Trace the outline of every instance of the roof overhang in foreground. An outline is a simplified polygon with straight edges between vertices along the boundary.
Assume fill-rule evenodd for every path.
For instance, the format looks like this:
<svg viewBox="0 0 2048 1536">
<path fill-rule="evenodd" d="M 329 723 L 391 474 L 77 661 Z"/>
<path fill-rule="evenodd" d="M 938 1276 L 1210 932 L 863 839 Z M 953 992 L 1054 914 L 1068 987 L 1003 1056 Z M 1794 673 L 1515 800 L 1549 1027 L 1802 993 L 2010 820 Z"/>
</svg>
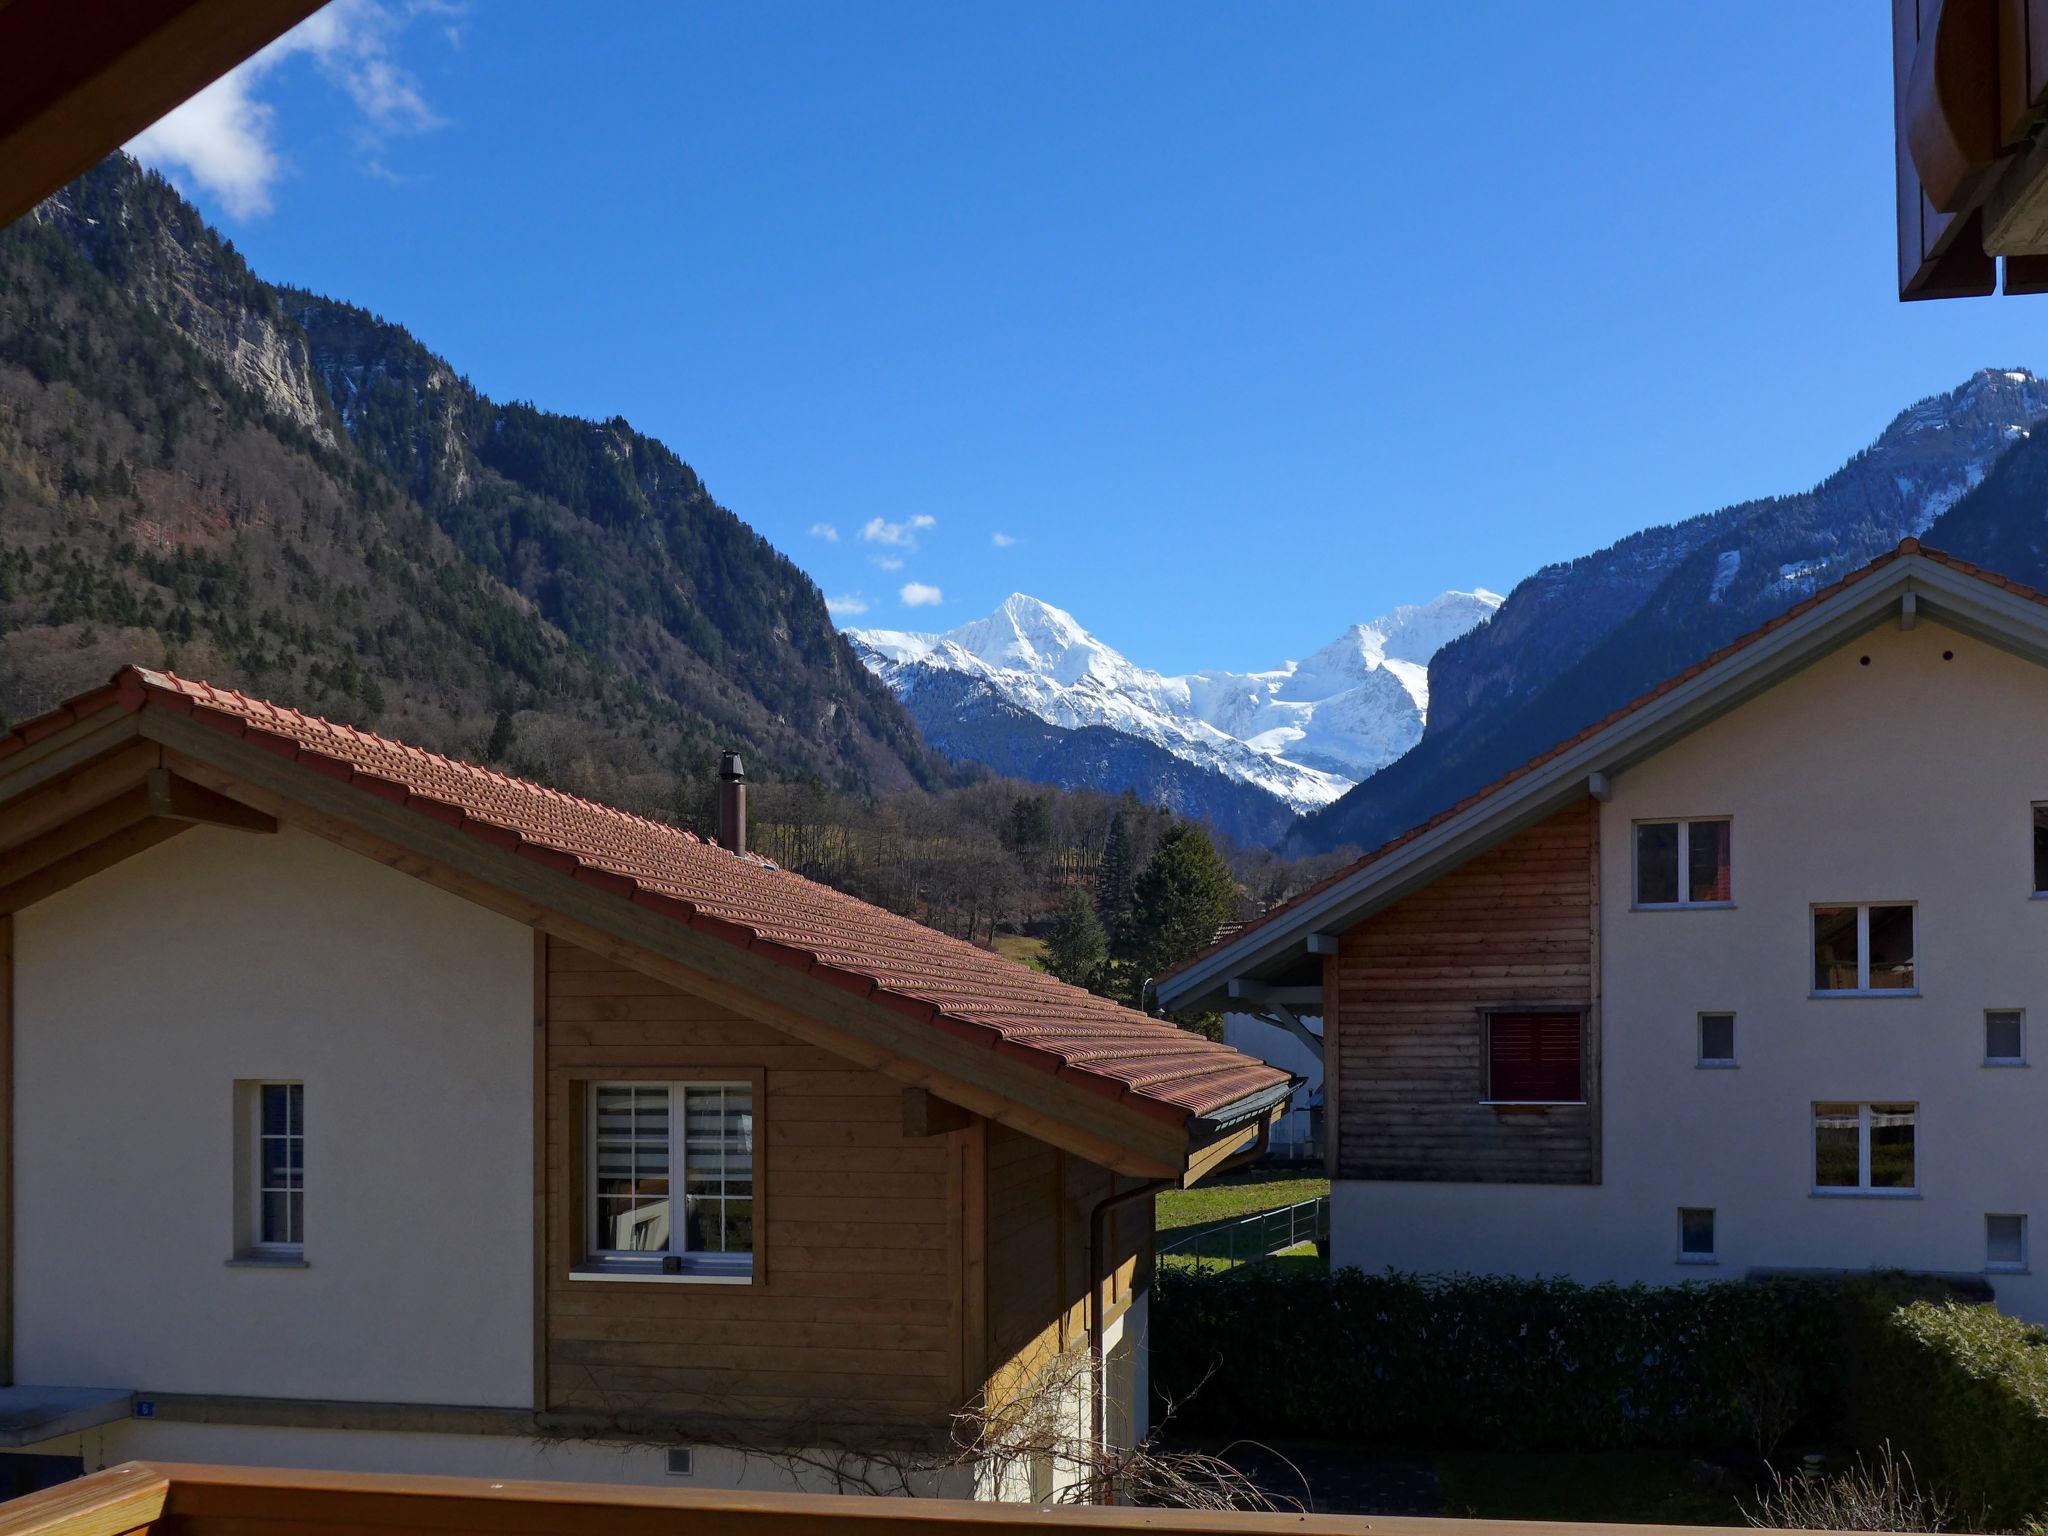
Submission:
<svg viewBox="0 0 2048 1536">
<path fill-rule="evenodd" d="M 573 944 L 593 951 L 1123 1174 L 1176 1179 L 1285 1105 L 1286 1073 L 765 864 L 708 846 L 680 831 L 363 733 L 160 674 L 127 669 L 112 683 L 0 738 L 0 912 L 12 912 L 198 823 L 260 833 L 283 825 L 319 836 Z"/>
<path fill-rule="evenodd" d="M 1615 777 L 1881 623 L 1933 621 L 2048 666 L 2048 599 L 2028 588 L 1908 541 L 1520 768 L 1470 799 L 1388 843 L 1329 880 L 1239 931 L 1155 983 L 1162 1006 L 1176 1010 L 1218 1006 L 1231 996 L 1231 985 L 1285 977 L 1312 956 L 1334 952 L 1334 937 L 1509 836 L 1591 794 L 1600 798 Z M 1257 985 L 1240 985 L 1239 995 L 1257 993 Z"/>
</svg>

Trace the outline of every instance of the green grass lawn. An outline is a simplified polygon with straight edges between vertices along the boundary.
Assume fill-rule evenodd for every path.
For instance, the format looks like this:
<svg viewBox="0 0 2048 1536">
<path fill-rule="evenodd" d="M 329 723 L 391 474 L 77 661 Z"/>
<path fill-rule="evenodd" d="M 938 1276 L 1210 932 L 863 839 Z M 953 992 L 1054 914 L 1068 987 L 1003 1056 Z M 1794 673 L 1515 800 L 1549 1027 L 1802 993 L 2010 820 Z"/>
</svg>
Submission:
<svg viewBox="0 0 2048 1536">
<path fill-rule="evenodd" d="M 1024 935 L 998 934 L 994 940 L 994 951 L 1014 961 L 1043 970 L 1039 962 L 1045 946 L 1044 940 Z"/>
<path fill-rule="evenodd" d="M 1460 1518 L 1743 1526 L 1747 1523 L 1735 1493 L 1701 1486 L 1691 1475 L 1692 1458 L 1681 1452 L 1532 1453 L 1528 1452 L 1444 1451 L 1430 1457 L 1442 1487 L 1444 1514 Z"/>
<path fill-rule="evenodd" d="M 1304 1176 L 1285 1169 L 1267 1169 L 1235 1174 L 1199 1184 L 1192 1189 L 1163 1191 L 1156 1199 L 1156 1224 L 1161 1233 L 1233 1219 L 1327 1195 L 1331 1186 L 1326 1176 Z"/>
</svg>

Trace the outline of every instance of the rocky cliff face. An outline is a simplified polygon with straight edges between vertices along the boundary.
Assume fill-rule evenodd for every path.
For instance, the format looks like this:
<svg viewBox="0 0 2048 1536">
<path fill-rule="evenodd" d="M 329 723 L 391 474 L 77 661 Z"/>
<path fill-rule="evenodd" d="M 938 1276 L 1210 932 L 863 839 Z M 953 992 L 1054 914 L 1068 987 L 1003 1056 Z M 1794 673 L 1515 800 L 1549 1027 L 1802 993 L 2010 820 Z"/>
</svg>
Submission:
<svg viewBox="0 0 2048 1536">
<path fill-rule="evenodd" d="M 225 245 L 171 189 L 149 177 L 95 172 L 33 209 L 28 218 L 55 231 L 122 288 L 129 298 L 189 342 L 272 413 L 299 426 L 324 447 L 338 447 L 337 424 L 314 372 L 307 337 L 284 313 L 274 292 L 254 278 Z"/>
<path fill-rule="evenodd" d="M 514 770 L 655 814 L 679 812 L 721 747 L 740 748 L 758 773 L 810 777 L 854 794 L 949 782 L 952 770 L 924 745 L 908 715 L 837 634 L 814 583 L 710 495 L 680 457 L 620 419 L 598 423 L 490 401 L 402 329 L 345 304 L 266 284 L 166 183 L 117 155 L 0 236 L 0 709 L 16 719 L 101 679 L 123 660 L 164 664 L 475 758 L 490 750 Z"/>
</svg>

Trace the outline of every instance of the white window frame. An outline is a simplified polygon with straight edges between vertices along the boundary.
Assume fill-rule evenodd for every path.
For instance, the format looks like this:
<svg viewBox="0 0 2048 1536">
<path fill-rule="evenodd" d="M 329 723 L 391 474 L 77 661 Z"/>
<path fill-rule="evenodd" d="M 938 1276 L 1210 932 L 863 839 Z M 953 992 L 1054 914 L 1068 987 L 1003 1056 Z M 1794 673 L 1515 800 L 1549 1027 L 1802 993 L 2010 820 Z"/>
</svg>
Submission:
<svg viewBox="0 0 2048 1536">
<path fill-rule="evenodd" d="M 1736 905 L 1733 893 L 1734 840 L 1733 817 L 1730 813 L 1687 817 L 1647 817 L 1635 819 L 1631 825 L 1631 884 L 1632 910 L 1645 911 L 1697 910 L 1729 909 Z M 1696 901 L 1684 898 L 1690 879 L 1689 828 L 1695 822 L 1727 823 L 1729 827 L 1729 879 L 1731 896 L 1726 900 Z M 1640 899 L 1640 832 L 1643 827 L 1673 825 L 1678 829 L 1677 865 L 1677 888 L 1680 899 L 1669 902 L 1647 902 Z"/>
<path fill-rule="evenodd" d="M 2025 1008 L 1988 1008 L 1984 1010 L 1985 1030 L 1985 1052 L 1982 1064 L 1988 1068 L 2010 1068 L 2027 1066 L 2027 1021 Z M 1993 1056 L 1989 1052 L 1989 1032 L 1991 1016 L 2010 1013 L 2018 1018 L 2020 1039 L 2019 1055 L 2010 1057 Z"/>
<path fill-rule="evenodd" d="M 1987 1273 L 2018 1274 L 2030 1273 L 2029 1221 L 2026 1212 L 1986 1212 L 1985 1216 L 1986 1258 L 1984 1268 Z M 1995 1260 L 1990 1257 L 1990 1222 L 1998 1219 L 2016 1220 L 2019 1224 L 2020 1256 L 2017 1261 Z"/>
<path fill-rule="evenodd" d="M 1698 1265 L 1718 1264 L 1718 1209 L 1711 1207 L 1678 1207 L 1676 1214 L 1676 1261 L 1681 1264 Z M 1690 1212 L 1703 1212 L 1709 1217 L 1710 1247 L 1705 1253 L 1689 1252 L 1685 1246 L 1685 1217 Z"/>
<path fill-rule="evenodd" d="M 1810 903 L 1805 938 L 1805 961 L 1810 998 L 1818 1000 L 1846 998 L 1910 998 L 1922 994 L 1923 968 L 1919 945 L 1918 902 L 1913 900 L 1876 899 L 1867 901 L 1834 900 Z M 1869 985 L 1871 957 L 1869 938 L 1870 911 L 1875 906 L 1907 908 L 1912 914 L 1913 949 L 1912 954 L 1914 985 L 1908 988 L 1874 988 Z M 1858 987 L 1822 989 L 1815 984 L 1815 917 L 1821 907 L 1854 909 L 1857 915 Z"/>
<path fill-rule="evenodd" d="M 1731 1009 L 1705 1009 L 1696 1014 L 1696 1067 L 1703 1070 L 1723 1070 L 1739 1067 L 1739 1047 L 1736 1043 L 1737 1013 Z M 1726 1057 L 1708 1057 L 1705 1053 L 1705 1032 L 1706 1019 L 1724 1017 L 1730 1020 L 1730 1046 L 1732 1054 Z"/>
<path fill-rule="evenodd" d="M 761 1242 L 758 1128 L 763 1084 L 747 1078 L 580 1080 L 584 1214 L 580 1260 L 571 1272 L 572 1280 L 648 1281 L 746 1285 L 753 1282 Z M 599 1092 L 609 1089 L 665 1090 L 669 1097 L 670 1246 L 659 1250 L 617 1250 L 599 1244 L 597 1190 L 598 1176 L 596 1103 Z M 684 1212 L 686 1165 L 684 1119 L 687 1090 L 738 1089 L 749 1094 L 756 1128 L 751 1204 L 756 1214 L 753 1248 L 745 1254 L 707 1253 L 682 1247 L 688 1225 Z"/>
<path fill-rule="evenodd" d="M 1922 1106 L 1918 1101 L 1898 1100 L 1855 1101 L 1845 1099 L 1811 1100 L 1808 1110 L 1807 1158 L 1812 1195 L 1826 1198 L 1873 1198 L 1878 1199 L 1917 1198 L 1921 1193 L 1918 1177 L 1921 1162 L 1919 1151 Z M 1874 1103 L 1905 1104 L 1912 1112 L 1914 1133 L 1913 1148 L 1914 1184 L 1904 1187 L 1873 1187 L 1871 1183 L 1871 1113 Z M 1855 1103 L 1858 1110 L 1858 1184 L 1854 1186 L 1823 1186 L 1817 1182 L 1817 1162 L 1818 1110 L 1822 1103 Z"/>
<path fill-rule="evenodd" d="M 253 1082 L 250 1098 L 249 1148 L 251 1163 L 249 1170 L 250 1205 L 247 1250 L 251 1257 L 275 1261 L 304 1258 L 304 1231 L 291 1241 L 265 1240 L 264 1235 L 264 1196 L 275 1188 L 265 1184 L 264 1142 L 270 1140 L 298 1141 L 300 1149 L 298 1190 L 303 1210 L 305 1190 L 304 1131 L 304 1084 L 302 1080 L 266 1079 Z M 264 1097 L 267 1089 L 301 1090 L 300 1130 L 295 1134 L 288 1131 L 281 1137 L 266 1137 L 263 1120 Z M 290 1187 L 273 1191 L 290 1194 Z"/>
</svg>

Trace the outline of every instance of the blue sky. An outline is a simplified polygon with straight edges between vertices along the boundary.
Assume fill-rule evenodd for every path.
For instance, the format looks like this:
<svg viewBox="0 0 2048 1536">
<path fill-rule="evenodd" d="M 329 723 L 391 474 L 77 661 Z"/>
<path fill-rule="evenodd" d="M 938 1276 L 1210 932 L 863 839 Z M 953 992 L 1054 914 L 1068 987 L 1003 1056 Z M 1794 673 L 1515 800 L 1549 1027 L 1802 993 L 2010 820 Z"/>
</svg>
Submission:
<svg viewBox="0 0 2048 1536">
<path fill-rule="evenodd" d="M 1712 4 L 934 4 L 606 5 L 339 0 L 289 41 L 140 141 L 267 276 L 348 298 L 403 323 L 490 394 L 593 417 L 625 416 L 691 461 L 715 494 L 876 626 L 947 628 L 1021 589 L 1071 609 L 1104 639 L 1161 670 L 1260 665 L 1307 653 L 1350 623 L 1451 586 L 1497 588 L 1643 526 L 1814 483 L 1906 406 L 1986 365 L 2048 367 L 2048 300 L 1895 301 L 1888 24 L 1871 0 Z"/>
</svg>

